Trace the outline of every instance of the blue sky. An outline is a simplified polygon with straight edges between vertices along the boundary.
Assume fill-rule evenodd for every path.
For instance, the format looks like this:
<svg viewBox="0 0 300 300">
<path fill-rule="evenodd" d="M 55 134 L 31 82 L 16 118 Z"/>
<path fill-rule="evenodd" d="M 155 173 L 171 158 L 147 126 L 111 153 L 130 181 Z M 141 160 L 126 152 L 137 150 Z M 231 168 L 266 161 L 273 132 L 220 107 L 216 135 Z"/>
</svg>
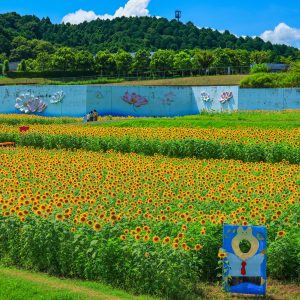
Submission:
<svg viewBox="0 0 300 300">
<path fill-rule="evenodd" d="M 78 23 L 83 20 L 91 20 L 97 17 L 104 18 L 112 18 L 121 15 L 148 15 L 165 17 L 169 19 L 173 18 L 175 9 L 180 9 L 183 13 L 182 22 L 192 21 L 196 25 L 200 27 L 209 27 L 221 30 L 227 29 L 238 35 L 262 36 L 265 39 L 277 43 L 282 43 L 291 44 L 300 47 L 300 0 L 294 0 L 200 0 L 108 0 L 26 0 L 0 0 L 0 13 L 15 11 L 21 14 L 33 14 L 39 17 L 49 16 L 52 22 L 59 23 L 64 19 L 73 23 Z"/>
</svg>

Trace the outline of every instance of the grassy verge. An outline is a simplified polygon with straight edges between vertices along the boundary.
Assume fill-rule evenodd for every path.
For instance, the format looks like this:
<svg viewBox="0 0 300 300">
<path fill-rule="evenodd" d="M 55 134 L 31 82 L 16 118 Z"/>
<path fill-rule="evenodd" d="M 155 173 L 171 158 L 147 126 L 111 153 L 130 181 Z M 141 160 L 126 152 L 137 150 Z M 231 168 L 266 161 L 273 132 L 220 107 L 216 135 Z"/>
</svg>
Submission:
<svg viewBox="0 0 300 300">
<path fill-rule="evenodd" d="M 20 270 L 13 268 L 8 268 L 0 267 L 0 298 L 4 300 L 42 299 L 47 300 L 52 300 L 56 299 L 63 300 L 84 300 L 93 299 L 108 300 L 127 299 L 148 300 L 155 299 L 149 296 L 133 296 L 100 283 L 85 281 L 65 279 L 59 279 L 45 274 Z M 268 292 L 266 297 L 261 297 L 261 299 L 299 299 L 300 293 L 300 288 L 295 284 L 286 284 L 274 281 L 268 282 Z M 201 299 L 240 299 L 241 297 L 229 295 L 222 292 L 220 285 L 204 284 L 199 284 L 199 288 L 202 292 Z M 251 297 L 243 296 L 243 299 L 254 299 Z"/>
<path fill-rule="evenodd" d="M 79 80 L 71 79 L 67 81 L 65 80 L 52 80 L 44 78 L 9 78 L 5 77 L 0 79 L 0 85 L 41 85 L 52 84 L 57 85 L 63 84 L 67 85 L 96 84 L 102 84 L 125 85 L 157 85 L 159 86 L 164 85 L 181 86 L 179 85 L 188 86 L 200 86 L 229 85 L 239 85 L 240 81 L 246 77 L 246 75 L 217 75 L 213 76 L 209 76 L 187 77 L 170 79 L 140 80 L 126 81 L 123 79 L 110 79 L 102 78 L 87 80 Z"/>
<path fill-rule="evenodd" d="M 42 85 L 49 84 L 50 82 L 50 80 L 43 78 L 12 78 L 2 77 L 4 78 L 0 78 L 0 86 L 3 85 Z"/>
<path fill-rule="evenodd" d="M 70 80 L 64 79 L 58 80 L 60 79 L 54 80 L 43 78 L 11 78 L 3 77 L 5 78 L 0 78 L 0 86 L 3 85 L 79 85 L 100 84 L 105 84 L 120 83 L 124 81 L 123 79 L 112 79 L 102 78 L 83 80 L 76 80 L 76 78 L 70 78 Z"/>
<path fill-rule="evenodd" d="M 125 81 L 115 85 L 139 85 L 143 86 L 148 85 L 161 86 L 165 85 L 172 86 L 200 86 L 233 85 L 239 85 L 241 80 L 247 77 L 247 75 L 216 75 L 212 76 L 207 76 L 187 77 L 168 79 L 143 80 Z"/>
<path fill-rule="evenodd" d="M 155 299 L 148 296 L 139 296 L 139 297 L 131 295 L 123 291 L 114 289 L 106 285 L 100 283 L 76 280 L 64 279 L 55 278 L 45 274 L 20 270 L 13 268 L 8 268 L 0 267 L 0 299 L 5 300 L 43 299 L 72 300 L 87 300 L 91 299 L 112 300 L 128 299 L 147 300 Z"/>
<path fill-rule="evenodd" d="M 111 121 L 92 123 L 90 124 L 95 126 L 132 127 L 183 127 L 206 128 L 228 128 L 251 127 L 266 129 L 275 128 L 287 129 L 290 128 L 300 128 L 300 111 L 265 112 L 256 112 L 251 112 L 218 113 L 203 113 L 200 115 L 181 117 L 169 118 L 133 118 L 126 120 L 120 120 L 117 122 Z"/>
</svg>

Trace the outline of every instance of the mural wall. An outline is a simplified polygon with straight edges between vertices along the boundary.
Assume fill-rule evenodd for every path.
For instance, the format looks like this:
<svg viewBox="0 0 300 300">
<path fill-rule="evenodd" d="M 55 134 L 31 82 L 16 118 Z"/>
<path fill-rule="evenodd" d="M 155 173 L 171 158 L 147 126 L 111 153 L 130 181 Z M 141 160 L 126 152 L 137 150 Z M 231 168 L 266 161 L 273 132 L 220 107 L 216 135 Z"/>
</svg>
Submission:
<svg viewBox="0 0 300 300">
<path fill-rule="evenodd" d="M 4 86 L 0 88 L 0 113 L 15 113 L 32 114 L 48 116 L 72 116 L 76 117 L 81 116 L 86 112 L 86 94 L 87 86 Z"/>
<path fill-rule="evenodd" d="M 1 86 L 0 91 L 0 113 L 13 113 L 34 114 L 48 116 L 66 116 L 81 117 L 89 111 L 96 109 L 100 115 L 131 116 L 145 116 L 168 117 L 198 114 L 205 110 L 210 111 L 255 110 L 267 110 L 300 109 L 300 89 L 241 89 L 237 86 L 172 87 L 164 86 L 160 87 L 146 86 Z"/>
</svg>

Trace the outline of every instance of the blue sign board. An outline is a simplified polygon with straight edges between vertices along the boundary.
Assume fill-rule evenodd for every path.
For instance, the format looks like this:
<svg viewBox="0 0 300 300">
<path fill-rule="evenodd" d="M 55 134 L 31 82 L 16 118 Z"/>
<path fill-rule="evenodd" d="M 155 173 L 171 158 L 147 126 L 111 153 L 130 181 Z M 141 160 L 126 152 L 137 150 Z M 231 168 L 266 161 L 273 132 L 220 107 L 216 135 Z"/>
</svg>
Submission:
<svg viewBox="0 0 300 300">
<path fill-rule="evenodd" d="M 223 279 L 226 292 L 248 294 L 266 295 L 266 246 L 267 231 L 265 227 L 259 226 L 248 226 L 224 225 L 223 230 L 223 249 L 221 249 L 222 256 L 224 260 L 223 269 Z"/>
</svg>

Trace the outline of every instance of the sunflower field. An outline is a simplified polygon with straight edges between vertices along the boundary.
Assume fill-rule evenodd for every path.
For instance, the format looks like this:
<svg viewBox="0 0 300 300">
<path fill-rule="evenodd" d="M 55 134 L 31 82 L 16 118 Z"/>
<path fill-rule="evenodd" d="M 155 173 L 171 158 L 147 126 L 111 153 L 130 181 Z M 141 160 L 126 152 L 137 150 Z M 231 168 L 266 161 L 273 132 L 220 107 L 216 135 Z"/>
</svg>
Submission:
<svg viewBox="0 0 300 300">
<path fill-rule="evenodd" d="M 222 242 L 222 223 L 266 225 L 268 229 L 268 270 L 271 277 L 281 279 L 296 279 L 299 274 L 299 260 L 297 256 L 299 248 L 299 227 L 300 169 L 299 165 L 256 163 L 244 163 L 232 160 L 205 160 L 168 158 L 156 155 L 152 157 L 133 154 L 124 154 L 112 152 L 98 153 L 80 150 L 73 151 L 36 149 L 24 147 L 0 150 L 1 167 L 0 172 L 0 260 L 5 263 L 65 276 L 99 280 L 140 293 L 178 297 L 194 292 L 195 284 L 200 280 L 214 280 L 217 275 L 218 250 Z"/>
<path fill-rule="evenodd" d="M 67 277 L 101 281 L 133 292 L 165 297 L 171 299 L 184 299 L 202 293 L 197 288 L 199 282 L 214 282 L 222 272 L 219 267 L 218 251 L 222 244 L 222 224 L 263 225 L 268 229 L 267 265 L 269 278 L 299 282 L 300 266 L 299 206 L 300 192 L 300 132 L 298 128 L 291 129 L 229 128 L 128 128 L 66 124 L 62 124 L 50 119 L 48 124 L 30 117 L 19 124 L 30 124 L 29 133 L 19 133 L 19 125 L 0 120 L 0 141 L 17 141 L 17 148 L 0 148 L 0 263 Z"/>
<path fill-rule="evenodd" d="M 234 159 L 246 162 L 280 162 L 284 160 L 294 164 L 300 164 L 300 128 L 282 129 L 240 128 L 236 129 L 226 128 L 222 129 L 216 128 L 160 128 L 108 127 L 72 124 L 50 124 L 46 126 L 42 124 L 36 124 L 30 125 L 30 133 L 20 135 L 18 126 L 0 123 L 0 142 L 14 141 L 23 146 L 30 146 L 49 149 L 61 148 L 68 149 L 84 149 L 90 151 L 104 151 L 113 150 L 124 153 L 136 153 L 148 155 L 160 154 L 165 156 L 182 158 L 186 157 L 202 159 Z"/>
</svg>

